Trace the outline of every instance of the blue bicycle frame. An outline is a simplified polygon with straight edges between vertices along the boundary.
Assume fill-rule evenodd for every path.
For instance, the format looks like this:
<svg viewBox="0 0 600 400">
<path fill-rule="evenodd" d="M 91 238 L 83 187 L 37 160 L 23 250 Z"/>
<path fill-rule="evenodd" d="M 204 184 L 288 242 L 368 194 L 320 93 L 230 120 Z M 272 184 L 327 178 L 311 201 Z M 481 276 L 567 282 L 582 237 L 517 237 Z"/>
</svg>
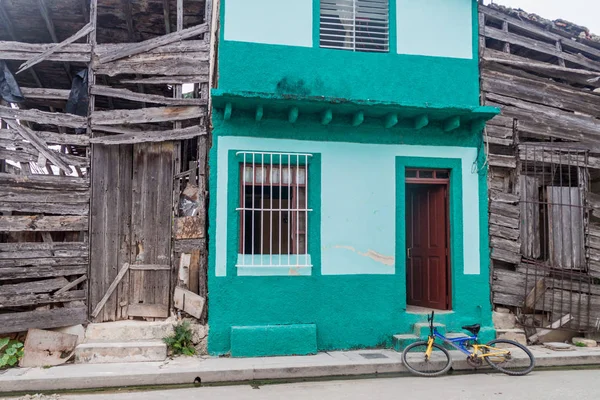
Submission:
<svg viewBox="0 0 600 400">
<path fill-rule="evenodd" d="M 447 338 L 438 332 L 434 326 L 433 330 L 433 334 L 434 338 L 438 338 L 439 339 L 467 355 L 467 356 L 471 356 L 472 352 L 465 347 L 466 343 L 472 341 L 477 342 L 477 336 L 467 336 L 451 339 Z"/>
</svg>

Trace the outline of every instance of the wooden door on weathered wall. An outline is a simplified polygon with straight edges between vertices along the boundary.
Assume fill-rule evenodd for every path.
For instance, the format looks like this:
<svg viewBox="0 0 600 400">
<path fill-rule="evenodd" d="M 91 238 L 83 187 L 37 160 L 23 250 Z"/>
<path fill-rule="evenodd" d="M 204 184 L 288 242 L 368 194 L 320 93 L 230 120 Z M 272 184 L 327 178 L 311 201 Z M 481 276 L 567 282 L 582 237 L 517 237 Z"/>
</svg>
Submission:
<svg viewBox="0 0 600 400">
<path fill-rule="evenodd" d="M 94 309 L 127 263 L 128 269 L 96 318 L 97 322 L 125 319 L 129 317 L 162 318 L 167 317 L 169 312 L 171 272 L 171 247 L 173 166 L 174 142 L 111 146 L 95 146 L 93 151 L 92 178 L 93 183 L 90 274 L 91 278 L 90 301 L 90 311 Z"/>
<path fill-rule="evenodd" d="M 447 185 L 407 185 L 406 197 L 406 228 L 407 256 L 407 304 L 411 305 L 444 310 L 449 308 L 448 293 L 448 264 L 447 260 L 448 248 L 446 191 Z"/>
</svg>

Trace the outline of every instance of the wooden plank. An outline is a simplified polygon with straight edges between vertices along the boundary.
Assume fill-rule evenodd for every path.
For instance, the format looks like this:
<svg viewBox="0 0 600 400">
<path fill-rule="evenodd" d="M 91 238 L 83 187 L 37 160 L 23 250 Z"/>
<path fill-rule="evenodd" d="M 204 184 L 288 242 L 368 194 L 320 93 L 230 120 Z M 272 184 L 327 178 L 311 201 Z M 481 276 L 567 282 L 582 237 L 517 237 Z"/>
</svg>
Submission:
<svg viewBox="0 0 600 400">
<path fill-rule="evenodd" d="M 207 32 L 208 28 L 208 24 L 201 24 L 187 29 L 137 43 L 125 46 L 118 50 L 113 52 L 109 52 L 98 59 L 99 63 L 103 64 L 151 50 L 174 42 L 191 38 Z"/>
<path fill-rule="evenodd" d="M 0 243 L 0 252 L 11 251 L 25 251 L 32 250 L 36 251 L 41 250 L 62 251 L 76 251 L 87 252 L 88 246 L 88 242 L 55 242 L 51 243 L 33 242 L 11 242 L 7 243 Z"/>
<path fill-rule="evenodd" d="M 501 202 L 497 202 L 492 200 L 489 206 L 490 213 L 496 214 L 516 219 L 520 219 L 521 213 L 519 206 L 514 204 L 509 204 Z"/>
<path fill-rule="evenodd" d="M 92 93 L 99 96 L 104 96 L 123 99 L 145 103 L 151 103 L 175 106 L 196 106 L 207 105 L 207 99 L 187 98 L 178 99 L 170 97 L 172 98 L 159 95 L 154 95 L 134 92 L 130 90 L 121 88 L 115 88 L 108 86 L 96 85 L 92 87 Z"/>
<path fill-rule="evenodd" d="M 37 137 L 34 132 L 25 126 L 21 125 L 15 120 L 5 119 L 5 121 L 9 127 L 17 131 L 23 138 L 28 141 L 46 158 L 56 166 L 65 172 L 70 174 L 72 172 L 70 167 L 52 151 L 48 148 L 48 144 L 44 142 L 41 138 Z"/>
<path fill-rule="evenodd" d="M 179 256 L 179 263 L 178 276 L 179 280 L 178 285 L 179 285 L 185 288 L 189 288 L 189 269 L 191 261 L 191 254 L 184 253 Z"/>
<path fill-rule="evenodd" d="M 208 74 L 202 75 L 173 76 L 159 76 L 136 79 L 123 79 L 119 81 L 123 84 L 137 84 L 156 85 L 171 84 L 169 85 L 182 84 L 180 85 L 191 83 L 202 83 L 208 81 Z"/>
<path fill-rule="evenodd" d="M 540 79 L 528 79 L 512 74 L 496 72 L 497 71 L 484 70 L 482 73 L 482 90 L 484 91 L 521 99 L 526 101 L 566 110 L 576 111 L 595 116 L 600 114 L 598 110 L 600 106 L 600 96 L 581 89 L 576 89 L 571 86 L 559 84 L 548 79 L 544 81 Z"/>
<path fill-rule="evenodd" d="M 516 158 L 513 156 L 498 155 L 494 154 L 489 154 L 488 159 L 488 163 L 490 166 L 508 168 L 512 169 L 516 168 Z"/>
<path fill-rule="evenodd" d="M 120 270 L 118 274 L 107 290 L 104 296 L 96 306 L 94 310 L 91 314 L 92 318 L 96 318 L 114 291 L 121 280 L 128 271 L 129 269 L 129 263 L 125 263 Z"/>
<path fill-rule="evenodd" d="M 174 253 L 190 253 L 194 251 L 205 247 L 205 239 L 187 239 L 185 240 L 174 240 Z"/>
<path fill-rule="evenodd" d="M 86 290 L 76 290 L 74 291 L 70 291 L 59 295 L 46 293 L 41 293 L 22 295 L 17 296 L 13 295 L 0 295 L 0 310 L 9 308 L 29 306 L 40 305 L 44 305 L 77 301 L 86 301 Z"/>
<path fill-rule="evenodd" d="M 502 250 L 518 255 L 520 252 L 521 243 L 518 241 L 511 240 L 494 236 L 490 236 L 490 246 L 494 249 Z M 518 259 L 520 262 L 520 257 L 515 256 L 511 256 L 511 262 Z M 503 253 L 501 253 L 500 257 L 506 258 L 506 255 Z"/>
<path fill-rule="evenodd" d="M 502 261 L 513 264 L 517 264 L 521 262 L 521 254 L 510 251 L 498 248 L 492 248 L 491 255 L 491 259 Z"/>
<path fill-rule="evenodd" d="M 87 277 L 88 276 L 84 275 L 80 277 L 69 283 L 54 293 L 55 296 L 58 296 L 66 292 L 75 287 L 79 284 L 87 280 Z"/>
<path fill-rule="evenodd" d="M 541 236 L 542 234 L 540 224 L 540 198 L 539 194 L 540 182 L 536 177 L 521 175 L 518 178 L 520 194 L 522 200 L 520 204 L 521 212 L 521 223 L 520 227 L 521 245 L 521 253 L 526 257 L 536 259 L 540 257 L 541 253 Z"/>
<path fill-rule="evenodd" d="M 130 270 L 141 271 L 170 271 L 172 266 L 168 265 L 159 265 L 137 264 L 131 264 L 129 268 Z"/>
<path fill-rule="evenodd" d="M 518 19 L 503 13 L 500 11 L 485 7 L 480 6 L 479 9 L 485 15 L 501 21 L 505 21 L 510 25 L 533 34 L 537 37 L 556 42 L 561 42 L 563 49 L 570 48 L 574 54 L 581 53 L 597 58 L 600 57 L 600 51 L 590 46 L 580 43 L 569 34 L 569 40 L 564 40 L 564 36 L 554 33 L 542 28 L 531 22 Z"/>
<path fill-rule="evenodd" d="M 82 177 L 43 175 L 17 175 L 6 173 L 0 173 L 0 185 L 8 185 L 16 187 L 21 187 L 35 189 L 51 189 L 74 190 L 85 190 L 89 189 L 90 183 L 89 179 Z"/>
<path fill-rule="evenodd" d="M 75 128 L 87 128 L 87 118 L 78 116 L 73 114 L 47 112 L 34 109 L 22 110 L 4 106 L 0 106 L 0 118 L 7 119 L 28 121 L 40 124 L 47 124 Z"/>
<path fill-rule="evenodd" d="M 58 52 L 49 56 L 46 61 L 59 62 L 87 63 L 89 63 L 91 59 L 91 53 L 78 53 Z M 30 59 L 35 53 L 28 52 L 24 51 L 0 51 L 0 58 L 4 60 L 9 60 L 22 61 Z"/>
<path fill-rule="evenodd" d="M 518 204 L 520 201 L 520 196 L 516 194 L 509 193 L 493 190 L 492 189 L 489 193 L 489 197 L 491 201 L 501 203 L 514 204 Z"/>
<path fill-rule="evenodd" d="M 35 265 L 15 267 L 6 267 L 0 268 L 0 281 L 13 280 L 17 277 L 21 279 L 58 277 L 79 275 L 87 273 L 88 265 L 87 263 L 83 265 L 66 265 L 62 266 L 42 265 Z"/>
<path fill-rule="evenodd" d="M 174 307 L 185 312 L 190 315 L 198 319 L 200 319 L 204 310 L 205 302 L 205 298 L 188 290 L 178 287 L 176 287 L 174 294 Z"/>
<path fill-rule="evenodd" d="M 548 286 L 544 277 L 538 280 L 532 289 L 528 294 L 525 299 L 524 305 L 524 309 L 529 311 L 534 310 L 536 303 L 543 297 L 546 290 Z"/>
<path fill-rule="evenodd" d="M 198 118 L 205 116 L 206 112 L 205 108 L 192 106 L 187 107 L 157 107 L 132 110 L 123 110 L 97 111 L 92 114 L 92 127 L 106 125 L 119 125 L 124 124 L 147 123 L 173 121 L 177 121 Z"/>
<path fill-rule="evenodd" d="M 0 212 L 13 212 L 53 214 L 87 216 L 89 213 L 89 204 L 83 203 L 31 203 L 9 202 L 0 202 Z"/>
<path fill-rule="evenodd" d="M 545 54 L 563 59 L 591 70 L 600 71 L 600 63 L 591 60 L 581 55 L 575 55 L 557 50 L 555 46 L 541 41 L 529 38 L 513 33 L 504 31 L 488 26 L 484 26 L 484 35 L 489 38 L 516 45 Z"/>
<path fill-rule="evenodd" d="M 32 189 L 20 187 L 3 187 L 3 191 L 0 194 L 0 200 L 8 202 L 22 202 L 45 203 L 49 203 L 53 202 L 60 203 L 88 203 L 90 198 L 88 190 L 77 190 L 79 191 L 72 190 Z"/>
<path fill-rule="evenodd" d="M 88 228 L 88 220 L 87 216 L 0 216 L 0 231 L 10 232 L 27 231 L 86 231 Z"/>
<path fill-rule="evenodd" d="M 67 101 L 70 95 L 70 90 L 64 89 L 42 88 L 20 87 L 21 91 L 27 100 L 35 99 L 52 100 L 56 100 Z"/>
<path fill-rule="evenodd" d="M 160 75 L 170 77 L 201 75 L 205 76 L 209 74 L 208 53 L 174 53 L 157 55 L 145 54 L 136 56 L 130 59 L 125 59 L 105 64 L 94 65 L 95 73 L 101 75 L 114 76 L 134 74 L 137 76 Z M 139 80 L 144 78 L 136 78 Z"/>
<path fill-rule="evenodd" d="M 518 240 L 520 236 L 519 230 L 503 226 L 493 224 L 489 224 L 489 231 L 490 235 L 503 238 L 510 240 Z"/>
<path fill-rule="evenodd" d="M 573 187 L 566 187 L 548 186 L 546 187 L 548 202 L 548 226 L 550 262 L 554 267 L 566 269 L 585 269 L 584 230 L 584 220 L 581 194 L 579 188 Z"/>
<path fill-rule="evenodd" d="M 40 54 L 33 57 L 21 65 L 19 69 L 16 73 L 17 74 L 43 61 L 48 58 L 48 56 L 55 53 L 59 50 L 74 42 L 90 33 L 94 28 L 93 23 L 89 23 L 83 27 L 83 28 L 73 35 L 67 39 L 60 43 L 53 46 Z"/>
<path fill-rule="evenodd" d="M 193 216 L 191 217 L 183 217 L 175 218 L 174 229 L 174 237 L 176 240 L 187 239 L 199 239 L 204 237 L 204 225 L 203 227 L 204 219 L 202 216 Z"/>
<path fill-rule="evenodd" d="M 557 329 L 565 325 L 570 322 L 573 318 L 571 314 L 566 314 L 560 318 L 556 321 L 546 327 L 550 329 L 538 329 L 536 334 L 533 335 L 528 338 L 531 343 L 536 343 L 540 336 L 543 336 L 549 333 L 554 329 Z"/>
<path fill-rule="evenodd" d="M 87 254 L 85 258 L 68 257 L 64 258 L 60 257 L 36 258 L 26 259 L 28 258 L 20 259 L 0 259 L 0 268 L 13 267 L 27 266 L 32 265 L 47 265 L 51 266 L 70 265 L 76 265 L 87 264 L 88 260 Z"/>
<path fill-rule="evenodd" d="M 519 229 L 520 223 L 519 219 L 512 218 L 496 214 L 491 214 L 489 218 L 490 225 L 491 224 L 507 227 L 513 229 Z"/>
<path fill-rule="evenodd" d="M 82 324 L 87 322 L 87 311 L 85 307 L 70 307 L 68 308 L 57 308 L 49 310 L 40 310 L 24 312 L 19 312 L 0 314 L 0 334 L 18 332 L 22 332 L 32 328 L 38 328 L 49 329 Z"/>
<path fill-rule="evenodd" d="M 199 294 L 200 278 L 201 258 L 201 254 L 200 250 L 194 250 L 191 254 L 189 269 L 189 276 L 188 289 L 194 293 Z"/>
<path fill-rule="evenodd" d="M 0 41 L 0 52 L 18 51 L 30 53 L 29 58 L 37 53 L 42 53 L 54 47 L 54 43 L 49 44 L 47 43 L 42 44 L 34 43 L 29 43 L 17 41 Z M 88 44 L 80 44 L 74 43 L 60 49 L 59 53 L 73 53 L 77 54 L 82 53 L 91 53 L 91 46 Z"/>
<path fill-rule="evenodd" d="M 159 142 L 177 140 L 189 139 L 204 135 L 207 133 L 204 127 L 200 126 L 192 126 L 187 128 L 164 131 L 157 131 L 135 132 L 116 135 L 99 137 L 91 139 L 91 142 L 105 145 L 128 144 L 154 142 Z M 103 130 L 103 127 L 98 126 L 95 130 Z"/>
<path fill-rule="evenodd" d="M 27 282 L 15 284 L 6 284 L 0 285 L 0 295 L 14 295 L 52 292 L 63 287 L 70 282 L 62 276 L 57 278 L 49 279 L 39 281 Z"/>
<path fill-rule="evenodd" d="M 130 304 L 128 307 L 128 312 L 129 316 L 139 317 L 154 318 L 167 318 L 169 315 L 168 309 L 168 305 L 160 304 Z"/>
<path fill-rule="evenodd" d="M 69 144 L 81 146 L 89 146 L 89 136 L 85 135 L 76 135 L 59 133 L 43 131 L 34 131 L 38 136 L 44 140 L 49 144 Z M 21 138 L 17 131 L 10 129 L 0 129 L 0 139 L 13 140 L 17 140 Z"/>
</svg>

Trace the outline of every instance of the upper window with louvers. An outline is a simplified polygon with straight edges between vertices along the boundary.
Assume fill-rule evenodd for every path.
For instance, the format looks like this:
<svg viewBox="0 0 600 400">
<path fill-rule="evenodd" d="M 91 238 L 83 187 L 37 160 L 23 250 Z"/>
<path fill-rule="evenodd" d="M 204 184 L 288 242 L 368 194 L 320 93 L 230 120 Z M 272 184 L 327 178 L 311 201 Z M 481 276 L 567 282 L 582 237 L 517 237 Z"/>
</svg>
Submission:
<svg viewBox="0 0 600 400">
<path fill-rule="evenodd" d="M 389 0 L 320 0 L 320 48 L 326 48 L 365 52 L 389 52 Z"/>
</svg>

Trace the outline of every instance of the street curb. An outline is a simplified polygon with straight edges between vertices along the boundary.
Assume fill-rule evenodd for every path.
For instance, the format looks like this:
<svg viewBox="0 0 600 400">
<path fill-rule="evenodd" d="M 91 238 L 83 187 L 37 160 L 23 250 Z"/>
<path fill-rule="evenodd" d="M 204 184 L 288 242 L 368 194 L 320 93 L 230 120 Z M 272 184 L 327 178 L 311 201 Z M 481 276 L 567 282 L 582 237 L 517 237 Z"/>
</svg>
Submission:
<svg viewBox="0 0 600 400">
<path fill-rule="evenodd" d="M 304 379 L 342 378 L 346 377 L 398 375 L 408 373 L 401 361 L 401 354 L 390 350 L 320 353 L 314 356 L 296 357 L 275 357 L 247 359 L 218 358 L 198 359 L 176 359 L 161 363 L 154 362 L 119 364 L 89 364 L 67 365 L 50 368 L 28 368 L 8 370 L 0 374 L 0 393 L 25 392 L 29 393 L 57 391 L 105 389 L 109 388 L 205 384 L 216 384 L 239 383 L 257 381 L 284 381 Z M 596 365 L 600 367 L 600 351 L 588 352 L 575 351 L 547 354 L 536 352 L 536 367 L 564 367 Z M 468 371 L 473 369 L 462 355 L 453 352 L 453 370 L 458 371 Z M 364 354 L 376 353 L 385 357 L 374 359 L 364 359 Z M 487 367 L 478 369 L 483 372 L 491 370 Z"/>
</svg>

